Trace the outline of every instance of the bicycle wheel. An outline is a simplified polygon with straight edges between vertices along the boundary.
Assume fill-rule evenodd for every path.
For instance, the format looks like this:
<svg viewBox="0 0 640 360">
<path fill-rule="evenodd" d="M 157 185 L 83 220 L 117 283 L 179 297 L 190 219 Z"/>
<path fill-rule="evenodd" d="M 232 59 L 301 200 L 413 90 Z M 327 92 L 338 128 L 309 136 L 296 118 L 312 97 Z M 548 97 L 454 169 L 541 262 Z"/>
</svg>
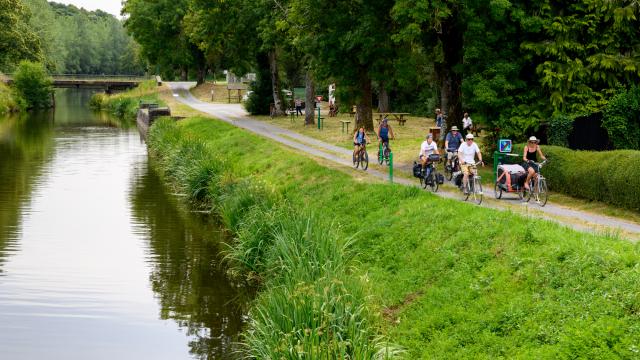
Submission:
<svg viewBox="0 0 640 360">
<path fill-rule="evenodd" d="M 473 180 L 471 179 L 469 179 L 465 187 L 464 182 L 462 188 L 463 190 L 463 200 L 466 201 L 468 200 L 470 196 L 473 191 L 473 184 L 472 186 Z M 463 180 L 462 180 L 463 182 L 465 181 Z M 466 194 L 465 192 L 466 190 Z"/>
<path fill-rule="evenodd" d="M 384 159 L 387 165 L 389 165 L 389 155 L 390 151 L 388 147 L 385 147 L 384 152 Z"/>
<path fill-rule="evenodd" d="M 536 200 L 538 204 L 542 207 L 546 205 L 548 198 L 548 190 L 546 182 L 546 179 L 542 178 L 538 180 L 538 185 L 536 193 Z"/>
<path fill-rule="evenodd" d="M 368 158 L 368 154 L 366 150 L 365 150 L 361 152 L 362 157 L 360 165 L 363 170 L 367 170 L 369 161 Z"/>
<path fill-rule="evenodd" d="M 380 149 L 379 149 L 377 154 L 378 162 L 381 166 L 383 164 L 384 160 L 382 155 Z"/>
<path fill-rule="evenodd" d="M 494 188 L 494 194 L 496 199 L 501 199 L 503 191 L 498 182 L 496 182 Z"/>
<path fill-rule="evenodd" d="M 438 191 L 439 185 L 437 181 L 437 173 L 433 170 L 430 175 L 430 181 L 431 181 L 430 185 L 431 191 L 435 193 L 436 192 Z"/>
<path fill-rule="evenodd" d="M 481 181 L 481 179 L 479 176 L 475 176 L 473 180 L 473 194 L 474 202 L 476 202 L 479 206 L 482 202 L 483 196 Z"/>
<path fill-rule="evenodd" d="M 528 184 L 529 185 L 529 189 L 525 188 L 523 188 L 522 200 L 525 202 L 529 202 L 531 199 L 534 185 L 533 183 L 533 179 L 531 179 Z"/>
<path fill-rule="evenodd" d="M 448 165 L 445 164 L 444 174 L 447 181 L 451 181 L 453 177 L 453 172 L 452 168 Z"/>
<path fill-rule="evenodd" d="M 353 165 L 355 169 L 357 169 L 359 165 L 359 152 L 353 155 Z"/>
</svg>

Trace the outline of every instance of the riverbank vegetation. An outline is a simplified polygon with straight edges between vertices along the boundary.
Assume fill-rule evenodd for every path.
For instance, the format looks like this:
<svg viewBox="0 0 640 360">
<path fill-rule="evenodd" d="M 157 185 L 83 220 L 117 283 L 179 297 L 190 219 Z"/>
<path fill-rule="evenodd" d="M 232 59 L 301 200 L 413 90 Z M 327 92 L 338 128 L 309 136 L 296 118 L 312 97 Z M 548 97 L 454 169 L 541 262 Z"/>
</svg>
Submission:
<svg viewBox="0 0 640 360">
<path fill-rule="evenodd" d="M 149 80 L 140 83 L 137 87 L 124 92 L 111 95 L 101 93 L 97 93 L 93 95 L 90 101 L 90 107 L 94 109 L 106 111 L 120 118 L 135 120 L 141 102 L 157 104 L 161 106 L 165 105 L 163 101 L 159 98 L 158 93 L 157 84 L 155 80 Z"/>
<path fill-rule="evenodd" d="M 53 104 L 53 93 L 52 80 L 41 63 L 22 61 L 18 66 L 17 70 L 14 77 L 14 87 L 17 95 L 24 101 L 26 108 L 31 109 L 37 109 L 50 108 Z"/>
<path fill-rule="evenodd" d="M 148 147 L 169 180 L 198 205 L 217 213 L 234 235 L 226 257 L 233 277 L 257 283 L 261 291 L 250 314 L 251 320 L 244 338 L 248 355 L 296 358 L 303 350 L 320 349 L 342 359 L 342 349 L 368 349 L 361 358 L 370 357 L 374 348 L 383 349 L 385 341 L 374 342 L 378 333 L 406 350 L 406 358 L 493 358 L 505 356 L 531 358 L 567 358 L 571 357 L 632 358 L 637 354 L 638 322 L 640 314 L 640 247 L 610 235 L 594 235 L 576 232 L 554 223 L 440 198 L 415 188 L 359 181 L 339 170 L 328 169 L 299 154 L 227 124 L 205 118 L 193 118 L 176 123 L 161 119 L 151 127 Z M 355 324 L 364 326 L 368 346 L 351 344 L 353 334 L 347 330 Z"/>
<path fill-rule="evenodd" d="M 0 115 L 2 115 L 13 112 L 16 112 L 23 108 L 24 104 L 22 104 L 19 97 L 17 97 L 12 88 L 11 88 L 0 81 Z"/>
</svg>

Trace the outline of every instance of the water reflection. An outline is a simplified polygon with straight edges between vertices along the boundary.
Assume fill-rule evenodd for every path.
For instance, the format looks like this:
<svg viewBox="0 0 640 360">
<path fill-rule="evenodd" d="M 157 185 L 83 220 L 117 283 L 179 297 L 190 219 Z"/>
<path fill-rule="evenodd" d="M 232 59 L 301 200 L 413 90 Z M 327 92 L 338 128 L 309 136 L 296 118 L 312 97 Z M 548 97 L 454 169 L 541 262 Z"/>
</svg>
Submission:
<svg viewBox="0 0 640 360">
<path fill-rule="evenodd" d="M 56 111 L 0 118 L 0 359 L 148 359 L 231 358 L 232 343 L 241 326 L 241 312 L 235 304 L 238 296 L 218 269 L 217 228 L 180 209 L 174 198 L 166 193 L 158 176 L 148 167 L 146 150 L 131 122 L 117 120 L 105 115 L 91 112 L 86 106 L 90 92 L 65 91 L 58 93 Z"/>
<path fill-rule="evenodd" d="M 53 112 L 40 112 L 42 113 L 23 114 L 4 117 L 0 117 L 0 277 L 3 272 L 3 264 L 5 257 L 18 250 L 17 238 L 20 231 L 21 211 L 22 206 L 29 201 L 31 194 L 44 165 L 50 160 L 51 156 L 53 125 Z"/>
<path fill-rule="evenodd" d="M 218 265 L 219 259 L 218 255 L 221 234 L 214 224 L 206 222 L 205 218 L 181 209 L 174 196 L 169 195 L 157 173 L 151 167 L 143 167 L 135 177 L 131 199 L 135 223 L 139 224 L 138 231 L 149 240 L 148 260 L 152 268 L 150 277 L 152 288 L 157 295 L 161 306 L 161 318 L 175 320 L 191 339 L 189 345 L 193 354 L 202 359 L 226 359 L 233 358 L 232 354 L 234 347 L 233 342 L 241 329 L 241 312 L 238 304 L 238 290 L 228 284 Z"/>
</svg>

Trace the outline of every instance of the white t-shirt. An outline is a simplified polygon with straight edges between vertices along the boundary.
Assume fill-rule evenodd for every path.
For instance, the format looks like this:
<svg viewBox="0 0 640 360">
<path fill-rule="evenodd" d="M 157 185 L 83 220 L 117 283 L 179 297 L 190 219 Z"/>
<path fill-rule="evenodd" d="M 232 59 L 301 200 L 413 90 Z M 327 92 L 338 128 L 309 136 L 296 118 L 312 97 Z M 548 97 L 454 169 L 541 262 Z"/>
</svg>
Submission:
<svg viewBox="0 0 640 360">
<path fill-rule="evenodd" d="M 463 153 L 461 157 L 465 164 L 474 164 L 475 162 L 475 154 L 480 152 L 479 148 L 475 142 L 470 145 L 470 146 L 465 142 L 463 143 L 462 143 L 458 151 L 459 153 Z"/>
<path fill-rule="evenodd" d="M 421 150 L 420 148 L 419 156 L 423 155 L 427 156 L 431 154 L 434 154 L 437 149 L 437 145 L 435 141 L 432 141 L 430 145 L 425 139 L 421 145 Z"/>
<path fill-rule="evenodd" d="M 465 117 L 467 118 L 463 118 L 463 129 L 465 129 L 471 126 L 472 124 L 472 119 L 469 117 Z"/>
</svg>

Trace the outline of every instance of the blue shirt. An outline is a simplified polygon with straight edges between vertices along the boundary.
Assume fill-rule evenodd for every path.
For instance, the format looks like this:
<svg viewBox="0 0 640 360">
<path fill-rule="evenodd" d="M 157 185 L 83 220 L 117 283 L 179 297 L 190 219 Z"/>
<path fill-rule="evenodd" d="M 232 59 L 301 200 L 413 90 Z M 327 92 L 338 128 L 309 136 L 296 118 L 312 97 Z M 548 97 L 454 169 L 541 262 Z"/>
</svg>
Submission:
<svg viewBox="0 0 640 360">
<path fill-rule="evenodd" d="M 457 151 L 463 141 L 462 135 L 458 132 L 455 137 L 451 131 L 447 135 L 445 140 L 448 142 L 448 149 L 446 150 L 452 149 L 456 149 L 453 151 Z"/>
</svg>

